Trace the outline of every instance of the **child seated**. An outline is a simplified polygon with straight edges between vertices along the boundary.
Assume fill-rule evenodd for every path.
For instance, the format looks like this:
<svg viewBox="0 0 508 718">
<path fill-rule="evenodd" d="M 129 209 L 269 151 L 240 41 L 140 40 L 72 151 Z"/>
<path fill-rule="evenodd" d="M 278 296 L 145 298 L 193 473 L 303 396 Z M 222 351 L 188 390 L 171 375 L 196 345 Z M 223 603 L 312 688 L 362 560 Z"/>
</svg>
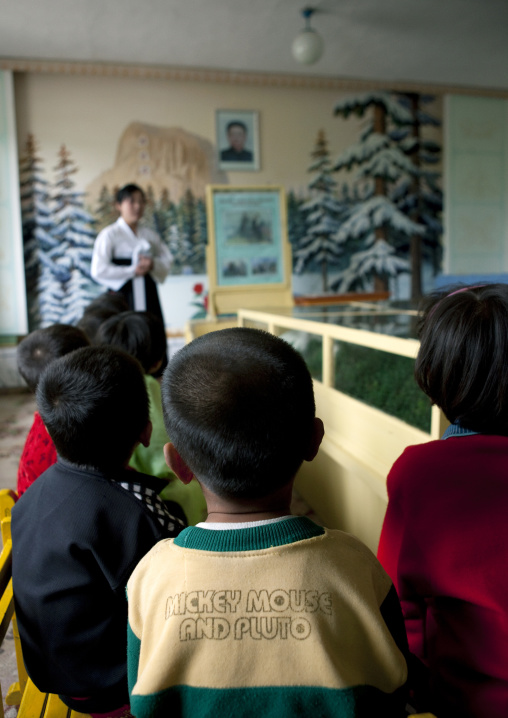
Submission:
<svg viewBox="0 0 508 718">
<path fill-rule="evenodd" d="M 77 325 L 87 336 L 91 344 L 96 344 L 96 335 L 101 324 L 112 316 L 121 312 L 127 311 L 129 307 L 124 296 L 118 292 L 109 291 L 98 296 L 87 305 Z"/>
<path fill-rule="evenodd" d="M 162 538 L 177 535 L 183 524 L 177 515 L 171 515 L 157 497 L 162 480 L 126 469 L 131 454 L 137 442 L 148 443 L 150 435 L 147 395 L 140 364 L 125 353 L 110 347 L 87 347 L 71 353 L 51 363 L 41 377 L 36 394 L 39 411 L 57 449 L 59 459 L 18 501 L 12 511 L 13 581 L 17 616 L 26 668 L 35 685 L 43 692 L 58 693 L 66 705 L 78 711 L 109 715 L 121 707 L 128 711 L 127 675 L 125 641 L 127 610 L 125 587 L 131 572 L 142 556 Z"/>
<path fill-rule="evenodd" d="M 377 556 L 394 581 L 401 600 L 411 650 L 428 667 L 431 695 L 430 707 L 439 716 L 506 718 L 508 714 L 508 584 L 503 569 L 508 560 L 508 371 L 508 285 L 496 284 L 460 289 L 446 296 L 431 297 L 420 326 L 421 343 L 415 367 L 416 382 L 451 422 L 442 439 L 407 448 L 393 466 L 388 477 L 388 505 Z"/>
<path fill-rule="evenodd" d="M 161 321 L 154 315 L 148 312 L 126 311 L 111 317 L 102 324 L 97 332 L 96 343 L 114 346 L 124 350 L 139 361 L 145 373 L 145 381 L 150 403 L 150 420 L 152 424 L 152 434 L 149 446 L 138 445 L 134 451 L 130 461 L 130 466 L 139 471 L 163 478 L 168 482 L 161 493 L 161 498 L 177 502 L 182 507 L 189 525 L 197 523 L 206 516 L 206 504 L 199 483 L 195 480 L 184 486 L 169 468 L 164 459 L 163 447 L 169 440 L 163 421 L 160 384 L 153 376 L 159 369 L 166 357 L 166 335 Z"/>
<path fill-rule="evenodd" d="M 138 564 L 128 584 L 129 619 L 128 646 L 129 683 L 132 708 L 137 718 L 164 716 L 314 716 L 405 716 L 406 642 L 401 611 L 392 583 L 370 551 L 353 536 L 318 526 L 307 518 L 289 515 L 293 481 L 302 462 L 314 459 L 323 435 L 322 421 L 316 418 L 312 380 L 304 360 L 287 342 L 256 329 L 237 328 L 205 334 L 174 354 L 162 379 L 163 409 L 170 442 L 165 447 L 166 460 L 184 484 L 196 476 L 207 499 L 208 517 L 204 523 L 185 529 L 176 540 L 162 541 Z"/>
<path fill-rule="evenodd" d="M 35 330 L 22 340 L 17 348 L 17 361 L 18 371 L 32 392 L 35 392 L 38 382 L 43 371 L 52 361 L 76 349 L 88 346 L 89 342 L 83 331 L 74 326 L 63 324 L 56 324 L 43 329 Z M 28 434 L 20 460 L 17 479 L 17 492 L 20 496 L 43 472 L 57 461 L 56 450 L 37 410 L 34 415 L 33 424 Z"/>
</svg>

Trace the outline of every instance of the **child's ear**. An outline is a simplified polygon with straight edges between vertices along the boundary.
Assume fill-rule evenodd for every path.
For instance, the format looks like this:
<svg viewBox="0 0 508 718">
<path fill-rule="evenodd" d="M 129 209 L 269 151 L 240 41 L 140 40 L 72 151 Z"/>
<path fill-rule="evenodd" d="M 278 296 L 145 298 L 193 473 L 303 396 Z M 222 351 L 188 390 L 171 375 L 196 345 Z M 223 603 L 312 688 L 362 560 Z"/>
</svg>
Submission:
<svg viewBox="0 0 508 718">
<path fill-rule="evenodd" d="M 163 362 L 163 359 L 161 359 L 157 362 L 155 362 L 153 366 L 148 370 L 147 374 L 152 375 L 156 373 L 162 366 Z"/>
<path fill-rule="evenodd" d="M 139 441 L 143 446 L 148 447 L 150 444 L 153 426 L 151 421 L 149 420 L 146 425 L 139 437 Z"/>
<path fill-rule="evenodd" d="M 184 461 L 172 443 L 170 442 L 164 445 L 164 455 L 166 463 L 171 470 L 175 473 L 182 483 L 189 484 L 194 477 L 193 473 Z"/>
<path fill-rule="evenodd" d="M 309 448 L 306 455 L 304 456 L 304 460 L 311 462 L 317 454 L 323 438 L 324 436 L 324 426 L 322 420 L 316 417 L 314 421 L 313 431 L 310 443 Z"/>
</svg>

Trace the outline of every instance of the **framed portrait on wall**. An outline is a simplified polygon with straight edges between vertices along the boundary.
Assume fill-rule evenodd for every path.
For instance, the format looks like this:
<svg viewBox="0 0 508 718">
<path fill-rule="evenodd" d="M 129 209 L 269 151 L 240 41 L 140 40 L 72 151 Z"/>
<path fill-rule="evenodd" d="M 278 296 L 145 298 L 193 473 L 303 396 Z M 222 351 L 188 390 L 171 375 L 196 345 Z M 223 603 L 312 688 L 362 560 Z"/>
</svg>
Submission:
<svg viewBox="0 0 508 718">
<path fill-rule="evenodd" d="M 218 313 L 256 306 L 285 306 L 292 303 L 291 282 L 291 251 L 287 236 L 287 225 L 285 195 L 282 187 L 237 187 L 216 185 L 207 187 L 207 206 L 208 228 L 207 263 L 210 287 L 210 304 Z"/>
<path fill-rule="evenodd" d="M 251 171 L 259 170 L 260 164 L 258 112 L 241 110 L 216 110 L 216 134 L 219 169 L 227 171 Z"/>
</svg>

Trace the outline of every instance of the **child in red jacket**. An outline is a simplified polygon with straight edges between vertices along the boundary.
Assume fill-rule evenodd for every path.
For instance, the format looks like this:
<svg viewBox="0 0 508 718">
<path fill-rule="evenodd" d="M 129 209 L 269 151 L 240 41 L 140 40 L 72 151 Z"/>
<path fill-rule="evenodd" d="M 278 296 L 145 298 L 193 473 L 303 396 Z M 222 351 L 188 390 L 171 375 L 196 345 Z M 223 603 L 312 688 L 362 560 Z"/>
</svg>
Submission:
<svg viewBox="0 0 508 718">
<path fill-rule="evenodd" d="M 31 391 L 35 393 L 40 378 L 45 368 L 54 360 L 76 349 L 90 345 L 89 341 L 83 331 L 74 326 L 63 324 L 55 324 L 46 328 L 37 330 L 31 333 L 21 341 L 17 348 L 17 359 L 18 371 L 27 384 Z M 34 422 L 28 434 L 20 460 L 17 479 L 17 495 L 22 495 L 35 480 L 48 468 L 56 462 L 57 456 L 55 447 L 37 410 L 34 415 Z"/>
<path fill-rule="evenodd" d="M 439 716 L 506 718 L 508 714 L 508 582 L 504 568 L 508 561 L 508 370 L 508 286 L 501 283 L 461 289 L 432 301 L 423 316 L 420 335 L 421 343 L 414 374 L 419 385 L 451 422 L 442 439 L 407 448 L 391 469 L 387 484 L 389 501 L 377 555 L 396 586 L 403 609 L 410 649 L 428 667 L 433 711 Z"/>
</svg>

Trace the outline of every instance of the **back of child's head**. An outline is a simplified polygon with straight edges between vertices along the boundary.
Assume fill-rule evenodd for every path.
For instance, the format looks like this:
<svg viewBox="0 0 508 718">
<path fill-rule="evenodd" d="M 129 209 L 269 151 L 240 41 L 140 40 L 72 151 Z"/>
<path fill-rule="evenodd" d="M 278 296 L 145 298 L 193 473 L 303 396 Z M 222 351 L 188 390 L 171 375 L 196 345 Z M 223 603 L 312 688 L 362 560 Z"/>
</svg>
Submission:
<svg viewBox="0 0 508 718">
<path fill-rule="evenodd" d="M 101 324 L 97 332 L 95 343 L 114 346 L 123 350 L 138 360 L 147 374 L 153 371 L 165 356 L 167 341 L 163 324 L 158 317 L 149 312 L 126 311 L 111 317 Z"/>
<path fill-rule="evenodd" d="M 464 428 L 483 433 L 508 435 L 508 284 L 491 284 L 468 288 L 461 288 L 446 294 L 434 295 L 427 300 L 420 326 L 420 336 L 421 344 L 415 367 L 415 377 L 420 387 L 444 413 L 450 422 L 458 421 Z"/>
<path fill-rule="evenodd" d="M 38 382 L 43 371 L 52 361 L 67 354 L 72 351 L 89 345 L 89 340 L 83 331 L 77 327 L 65 324 L 55 324 L 45 328 L 35 330 L 22 340 L 17 348 L 17 364 L 19 372 L 31 390 L 35 392 Z"/>
<path fill-rule="evenodd" d="M 114 293 L 106 292 L 95 298 L 85 309 L 81 319 L 77 322 L 77 326 L 86 334 L 91 343 L 96 343 L 96 338 L 97 332 L 101 324 L 112 316 L 128 310 L 129 306 L 124 296 L 120 293 Z"/>
<path fill-rule="evenodd" d="M 293 478 L 308 452 L 314 427 L 315 407 L 311 376 L 301 355 L 283 340 L 264 331 L 245 328 L 233 328 L 206 334 L 196 339 L 177 352 L 169 363 L 162 380 L 163 409 L 166 429 L 182 459 L 201 482 L 215 494 L 227 498 L 259 498 L 275 492 Z"/>
<path fill-rule="evenodd" d="M 128 310 L 129 307 L 124 295 L 119 292 L 104 292 L 92 300 L 85 308 L 84 313 L 99 310 L 110 311 L 111 315 L 117 313 Z"/>
<path fill-rule="evenodd" d="M 138 362 L 126 353 L 112 347 L 85 347 L 53 362 L 43 374 L 37 387 L 36 398 L 40 414 L 60 456 L 75 464 L 103 470 L 116 469 L 126 464 L 148 421 L 148 399 L 142 371 Z"/>
</svg>

